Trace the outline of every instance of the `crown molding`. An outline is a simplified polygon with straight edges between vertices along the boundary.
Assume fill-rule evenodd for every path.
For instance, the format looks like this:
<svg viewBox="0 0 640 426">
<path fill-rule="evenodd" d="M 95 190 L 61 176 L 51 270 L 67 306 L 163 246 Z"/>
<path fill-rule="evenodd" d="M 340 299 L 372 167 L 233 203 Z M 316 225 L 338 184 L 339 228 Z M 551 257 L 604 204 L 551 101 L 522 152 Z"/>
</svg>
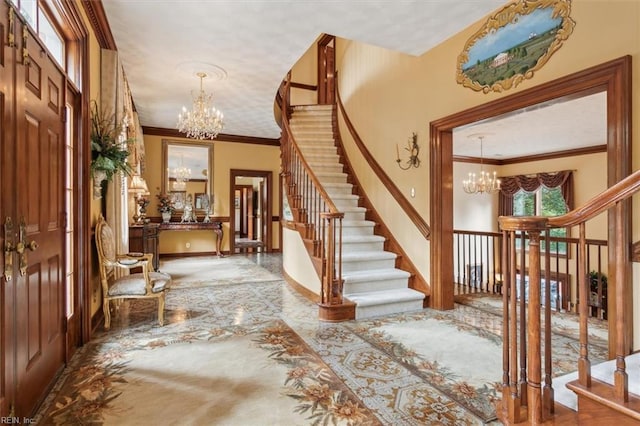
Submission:
<svg viewBox="0 0 640 426">
<path fill-rule="evenodd" d="M 278 139 L 234 135 L 219 133 L 216 140 L 227 142 L 241 143 L 261 145 L 280 146 L 280 140 Z M 175 129 L 171 129 L 156 127 L 142 126 L 143 134 L 146 135 L 157 136 L 186 139 L 184 134 Z"/>
<path fill-rule="evenodd" d="M 550 160 L 553 159 L 605 152 L 607 151 L 607 145 L 598 145 L 596 146 L 552 152 L 548 153 L 525 156 L 502 160 L 482 158 L 482 162 L 486 164 L 498 166 L 527 162 Z M 480 157 L 454 156 L 452 158 L 454 162 L 475 163 L 480 163 L 481 161 Z"/>
<path fill-rule="evenodd" d="M 101 48 L 113 50 L 117 50 L 116 44 L 108 22 L 104 8 L 101 0 L 80 0 L 89 19 L 98 41 Z"/>
</svg>

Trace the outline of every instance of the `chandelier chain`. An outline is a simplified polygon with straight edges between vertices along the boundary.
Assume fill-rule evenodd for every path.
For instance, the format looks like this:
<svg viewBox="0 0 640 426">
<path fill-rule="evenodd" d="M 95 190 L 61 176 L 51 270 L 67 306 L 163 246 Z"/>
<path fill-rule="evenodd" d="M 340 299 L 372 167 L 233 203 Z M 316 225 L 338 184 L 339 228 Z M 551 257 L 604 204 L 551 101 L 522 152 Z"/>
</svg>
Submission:
<svg viewBox="0 0 640 426">
<path fill-rule="evenodd" d="M 483 166 L 483 142 L 484 136 L 479 136 L 480 142 L 480 174 L 477 180 L 476 178 L 476 174 L 470 171 L 467 179 L 463 181 L 463 188 L 466 193 L 473 194 L 481 194 L 485 193 L 490 194 L 500 191 L 501 185 L 501 181 L 498 179 L 495 170 L 492 175 L 484 171 Z"/>
</svg>

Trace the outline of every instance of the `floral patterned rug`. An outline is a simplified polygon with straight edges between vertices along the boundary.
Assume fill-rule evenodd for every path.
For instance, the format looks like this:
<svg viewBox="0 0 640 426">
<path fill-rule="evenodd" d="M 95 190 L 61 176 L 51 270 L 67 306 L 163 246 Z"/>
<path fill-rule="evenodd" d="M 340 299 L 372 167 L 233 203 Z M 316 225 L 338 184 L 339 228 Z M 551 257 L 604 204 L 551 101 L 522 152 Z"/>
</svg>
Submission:
<svg viewBox="0 0 640 426">
<path fill-rule="evenodd" d="M 109 425 L 140 424 L 142 418 L 145 424 L 205 424 L 228 425 L 269 424 L 300 424 L 379 425 L 379 421 L 292 329 L 279 319 L 252 326 L 231 326 L 198 331 L 191 334 L 173 334 L 125 333 L 105 344 L 89 344 L 75 357 L 69 370 L 78 370 L 65 378 L 53 401 L 38 423 L 49 425 Z M 229 357 L 230 352 L 240 356 Z"/>
<path fill-rule="evenodd" d="M 413 313 L 394 315 L 368 320 L 363 320 L 346 324 L 352 331 L 373 346 L 399 361 L 410 371 L 421 378 L 443 394 L 484 421 L 489 422 L 496 419 L 495 402 L 501 398 L 502 357 L 501 316 L 469 306 L 456 305 L 456 309 L 449 311 L 424 310 Z M 580 347 L 575 337 L 555 333 L 552 337 L 553 357 L 552 376 L 557 377 L 576 370 Z M 606 346 L 593 345 L 589 348 L 591 361 L 595 364 L 606 361 L 607 351 Z"/>
</svg>

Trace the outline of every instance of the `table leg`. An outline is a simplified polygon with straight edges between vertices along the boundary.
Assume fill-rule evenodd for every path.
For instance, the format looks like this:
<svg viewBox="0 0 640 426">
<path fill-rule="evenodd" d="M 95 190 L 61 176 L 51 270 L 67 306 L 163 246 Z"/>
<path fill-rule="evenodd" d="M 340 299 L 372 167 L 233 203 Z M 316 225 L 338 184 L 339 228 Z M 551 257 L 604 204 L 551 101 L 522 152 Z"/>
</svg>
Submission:
<svg viewBox="0 0 640 426">
<path fill-rule="evenodd" d="M 217 228 L 219 229 L 214 229 L 214 233 L 216 234 L 216 250 L 217 256 L 222 257 L 224 257 L 222 253 L 221 252 L 221 248 L 223 236 L 223 233 L 222 228 Z"/>
</svg>

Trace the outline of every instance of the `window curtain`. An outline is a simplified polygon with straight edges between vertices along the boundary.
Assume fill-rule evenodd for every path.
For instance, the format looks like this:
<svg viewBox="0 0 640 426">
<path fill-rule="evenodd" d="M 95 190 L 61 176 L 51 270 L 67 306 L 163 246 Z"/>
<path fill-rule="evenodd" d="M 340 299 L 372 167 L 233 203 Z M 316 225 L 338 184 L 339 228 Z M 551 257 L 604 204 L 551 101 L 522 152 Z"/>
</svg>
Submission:
<svg viewBox="0 0 640 426">
<path fill-rule="evenodd" d="M 498 214 L 501 216 L 513 216 L 513 196 L 521 190 L 528 192 L 533 192 L 543 185 L 548 188 L 553 188 L 560 187 L 568 212 L 574 209 L 573 171 L 568 170 L 551 173 L 540 173 L 533 175 L 521 175 L 505 177 L 501 177 L 501 188 L 499 198 Z"/>
<path fill-rule="evenodd" d="M 101 49 L 101 74 L 100 101 L 102 109 L 107 117 L 113 115 L 115 124 L 123 124 L 122 133 L 120 139 L 123 143 L 127 138 L 127 128 L 132 122 L 129 116 L 131 109 L 131 101 L 123 70 L 117 51 L 106 49 Z M 106 203 L 106 219 L 113 231 L 116 241 L 116 253 L 125 253 L 129 252 L 128 243 L 128 194 L 127 190 L 128 184 L 128 177 L 119 172 L 109 184 L 107 191 L 107 198 L 102 201 Z M 128 272 L 116 267 L 116 275 L 126 275 Z"/>
</svg>

